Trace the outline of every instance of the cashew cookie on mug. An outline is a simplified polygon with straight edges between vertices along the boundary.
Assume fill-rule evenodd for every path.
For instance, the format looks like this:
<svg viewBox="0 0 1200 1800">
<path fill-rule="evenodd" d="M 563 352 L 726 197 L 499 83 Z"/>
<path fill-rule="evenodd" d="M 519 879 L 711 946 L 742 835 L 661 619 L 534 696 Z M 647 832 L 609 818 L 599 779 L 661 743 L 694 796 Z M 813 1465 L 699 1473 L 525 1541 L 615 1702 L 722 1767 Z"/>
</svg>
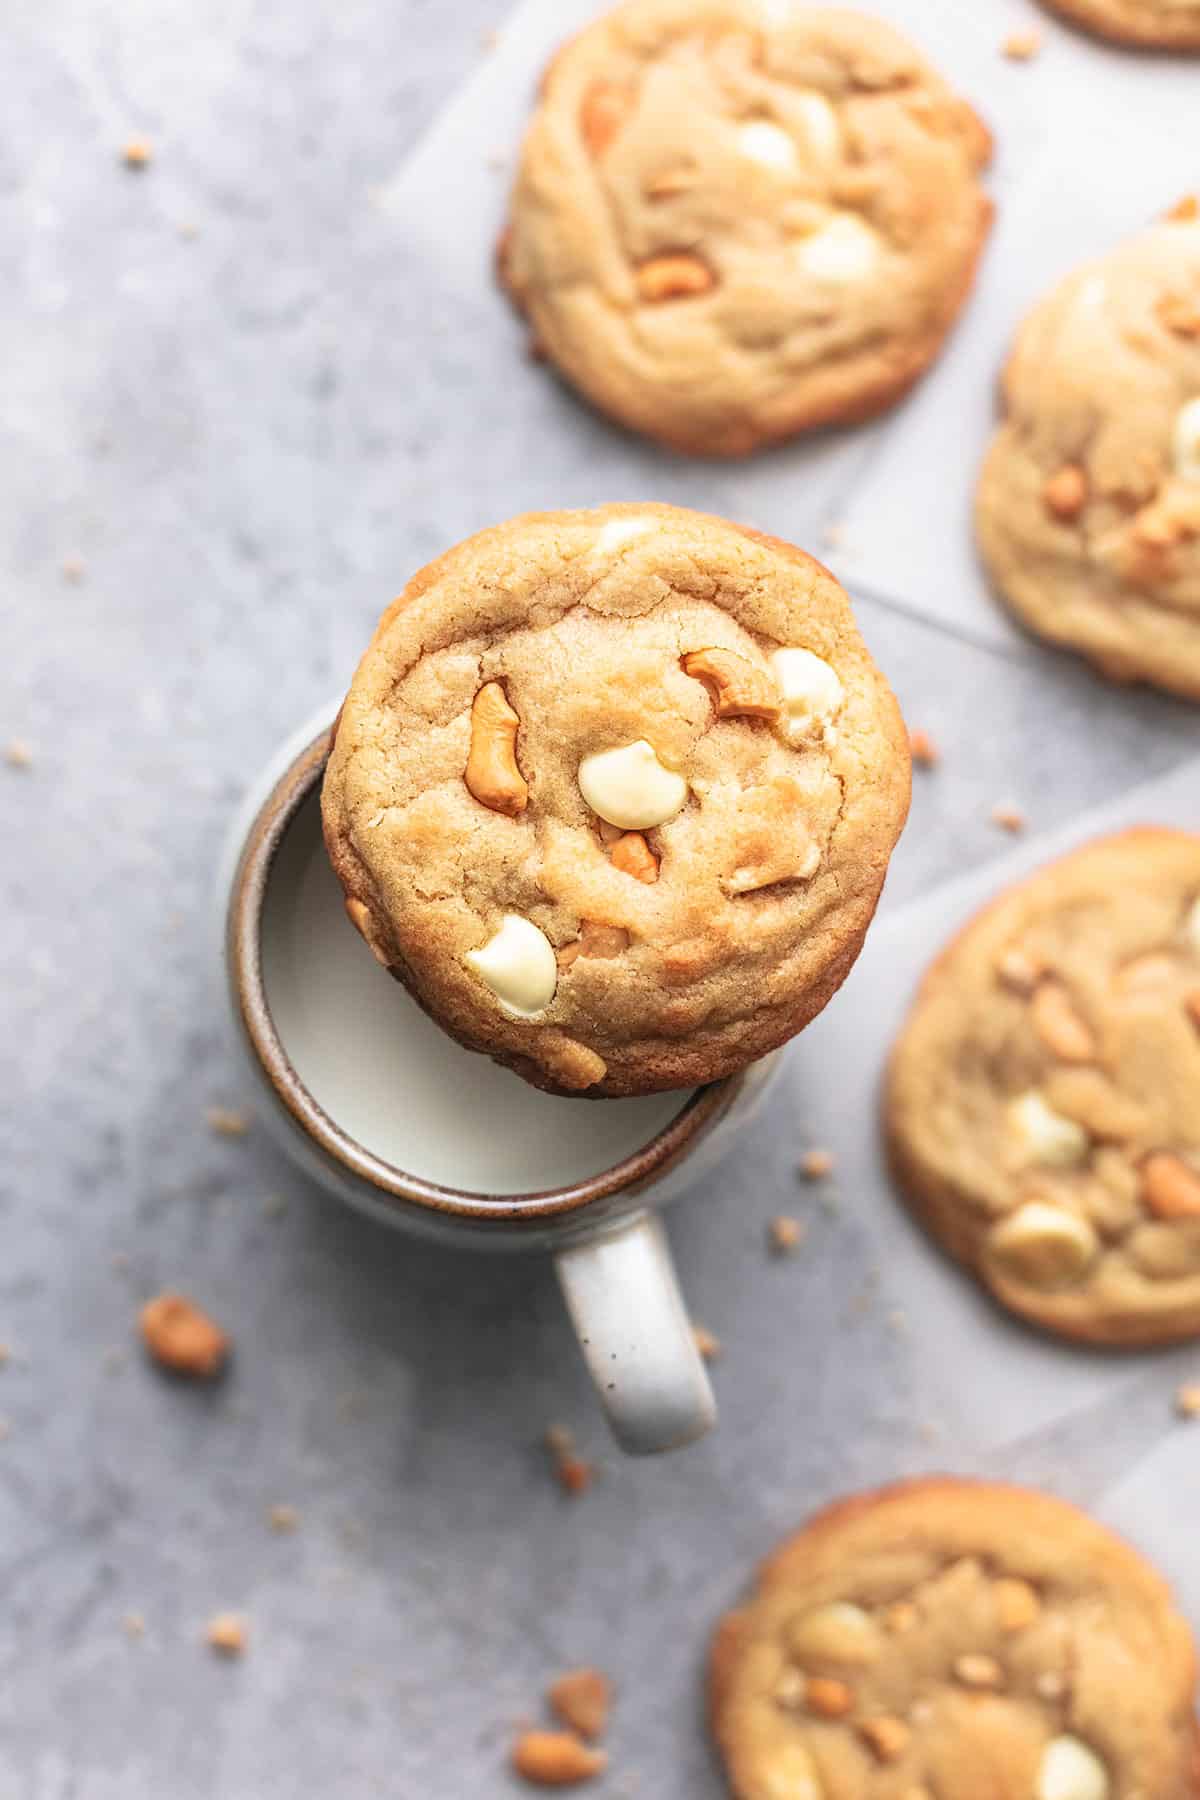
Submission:
<svg viewBox="0 0 1200 1800">
<path fill-rule="evenodd" d="M 886 23 L 851 11 L 768 0 L 630 0 L 570 40 L 551 62 L 526 136 L 499 258 L 501 280 L 529 322 L 536 346 L 595 406 L 634 430 L 692 455 L 734 456 L 824 424 L 854 422 L 893 405 L 932 362 L 968 296 L 993 212 L 978 179 L 992 152 L 988 130 L 918 52 Z"/>
<path fill-rule="evenodd" d="M 472 537 L 417 574 L 380 622 L 341 711 L 322 795 L 325 837 L 352 919 L 379 959 L 456 1039 L 505 1063 L 537 1086 L 566 1093 L 625 1095 L 689 1086 L 725 1076 L 778 1047 L 823 1008 L 860 952 L 909 805 L 908 744 L 894 697 L 865 648 L 843 589 L 821 565 L 792 546 L 702 514 L 655 504 L 525 516 Z"/>
</svg>

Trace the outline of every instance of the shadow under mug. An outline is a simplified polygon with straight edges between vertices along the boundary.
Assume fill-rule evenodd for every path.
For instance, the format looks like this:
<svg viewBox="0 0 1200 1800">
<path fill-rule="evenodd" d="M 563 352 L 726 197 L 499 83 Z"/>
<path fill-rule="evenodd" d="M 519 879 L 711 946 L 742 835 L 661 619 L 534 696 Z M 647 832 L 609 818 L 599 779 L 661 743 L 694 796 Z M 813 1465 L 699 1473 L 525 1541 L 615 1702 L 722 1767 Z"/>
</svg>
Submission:
<svg viewBox="0 0 1200 1800">
<path fill-rule="evenodd" d="M 282 748 L 247 799 L 231 836 L 225 861 L 225 961 L 234 1018 L 256 1082 L 266 1100 L 266 1121 L 284 1150 L 327 1190 L 380 1221 L 462 1248 L 550 1251 L 571 1319 L 616 1440 L 629 1453 L 645 1454 L 683 1446 L 712 1428 L 717 1411 L 706 1371 L 698 1354 L 662 1227 L 652 1211 L 677 1195 L 714 1165 L 762 1096 L 778 1064 L 778 1053 L 727 1079 L 679 1096 L 659 1096 L 655 1128 L 612 1164 L 560 1185 L 519 1192 L 488 1193 L 427 1179 L 370 1148 L 327 1111 L 301 1077 L 272 1009 L 265 922 L 297 849 L 309 855 L 316 878 L 336 884 L 319 845 L 318 795 L 332 737 L 331 707 Z M 438 1033 L 436 1055 L 462 1059 L 453 1076 L 469 1109 L 472 1080 L 503 1078 L 522 1090 L 520 1104 L 584 1109 L 647 1106 L 642 1102 L 528 1097 L 519 1078 L 452 1044 Z M 397 1032 L 419 1019 L 430 1030 L 410 996 L 394 987 Z M 369 954 L 345 921 L 356 954 Z M 372 963 L 369 977 L 388 986 Z M 621 1115 L 628 1140 L 629 1112 Z"/>
</svg>

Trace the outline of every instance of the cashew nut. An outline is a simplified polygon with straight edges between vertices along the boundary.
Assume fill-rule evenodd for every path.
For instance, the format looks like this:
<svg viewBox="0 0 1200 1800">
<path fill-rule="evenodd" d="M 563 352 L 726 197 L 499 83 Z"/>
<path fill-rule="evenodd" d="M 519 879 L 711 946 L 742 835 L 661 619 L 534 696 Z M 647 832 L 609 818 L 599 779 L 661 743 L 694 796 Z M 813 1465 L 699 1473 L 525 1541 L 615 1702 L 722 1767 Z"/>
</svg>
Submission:
<svg viewBox="0 0 1200 1800">
<path fill-rule="evenodd" d="M 736 652 L 720 648 L 709 648 L 687 653 L 681 659 L 684 672 L 691 677 L 704 681 L 711 690 L 718 718 L 744 715 L 775 721 L 780 711 L 779 693 L 770 675 Z"/>
<path fill-rule="evenodd" d="M 528 787 L 516 762 L 515 745 L 520 721 L 498 681 L 489 681 L 477 692 L 471 710 L 471 742 L 464 778 L 466 787 L 480 804 L 514 818 L 524 810 L 528 800 Z"/>
<path fill-rule="evenodd" d="M 615 840 L 610 851 L 610 861 L 615 868 L 647 884 L 656 883 L 659 873 L 659 863 L 644 836 L 638 832 L 627 832 Z"/>
<path fill-rule="evenodd" d="M 629 85 L 600 80 L 591 82 L 583 98 L 580 114 L 580 129 L 588 149 L 595 158 L 601 156 L 621 130 L 633 109 L 634 93 Z"/>
<path fill-rule="evenodd" d="M 638 267 L 636 277 L 639 294 L 644 301 L 657 302 L 703 294 L 715 286 L 715 275 L 700 258 L 689 253 L 673 253 L 652 257 Z"/>
</svg>

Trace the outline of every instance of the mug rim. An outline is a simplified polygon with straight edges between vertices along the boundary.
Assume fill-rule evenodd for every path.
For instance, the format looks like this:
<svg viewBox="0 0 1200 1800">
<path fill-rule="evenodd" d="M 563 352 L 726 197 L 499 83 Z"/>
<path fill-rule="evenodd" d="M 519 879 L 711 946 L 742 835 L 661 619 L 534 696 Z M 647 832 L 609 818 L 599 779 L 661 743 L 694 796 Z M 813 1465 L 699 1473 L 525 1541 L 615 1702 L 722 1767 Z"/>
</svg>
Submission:
<svg viewBox="0 0 1200 1800">
<path fill-rule="evenodd" d="M 456 1189 L 410 1173 L 374 1153 L 341 1128 L 310 1092 L 294 1067 L 274 1023 L 263 974 L 262 922 L 269 885 L 280 849 L 301 808 L 315 793 L 329 758 L 337 717 L 293 755 L 256 811 L 241 844 L 226 911 L 225 953 L 233 1010 L 250 1055 L 280 1104 L 336 1174 L 369 1186 L 375 1201 L 397 1215 L 413 1204 L 431 1213 L 485 1224 L 544 1221 L 571 1215 L 594 1203 L 638 1193 L 667 1174 L 711 1131 L 733 1104 L 745 1080 L 746 1070 L 694 1089 L 677 1113 L 639 1148 L 605 1170 L 560 1187 L 501 1195 Z"/>
</svg>

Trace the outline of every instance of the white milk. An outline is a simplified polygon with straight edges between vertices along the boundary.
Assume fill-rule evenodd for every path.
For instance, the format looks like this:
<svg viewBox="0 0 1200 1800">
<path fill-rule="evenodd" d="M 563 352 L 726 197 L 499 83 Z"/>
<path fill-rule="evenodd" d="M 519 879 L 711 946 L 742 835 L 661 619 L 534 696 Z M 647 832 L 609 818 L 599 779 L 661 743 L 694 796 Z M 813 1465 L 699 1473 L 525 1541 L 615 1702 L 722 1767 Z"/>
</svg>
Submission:
<svg viewBox="0 0 1200 1800">
<path fill-rule="evenodd" d="M 679 1112 L 687 1096 L 679 1092 L 630 1100 L 565 1099 L 545 1095 L 483 1056 L 465 1051 L 427 1018 L 401 986 L 382 970 L 345 916 L 339 887 L 321 842 L 318 805 L 313 798 L 300 811 L 275 862 L 263 915 L 263 976 L 277 1033 L 302 1081 L 329 1116 L 354 1139 L 402 1171 L 466 1191 L 508 1193 L 566 1185 L 604 1170 L 644 1145 Z"/>
</svg>

